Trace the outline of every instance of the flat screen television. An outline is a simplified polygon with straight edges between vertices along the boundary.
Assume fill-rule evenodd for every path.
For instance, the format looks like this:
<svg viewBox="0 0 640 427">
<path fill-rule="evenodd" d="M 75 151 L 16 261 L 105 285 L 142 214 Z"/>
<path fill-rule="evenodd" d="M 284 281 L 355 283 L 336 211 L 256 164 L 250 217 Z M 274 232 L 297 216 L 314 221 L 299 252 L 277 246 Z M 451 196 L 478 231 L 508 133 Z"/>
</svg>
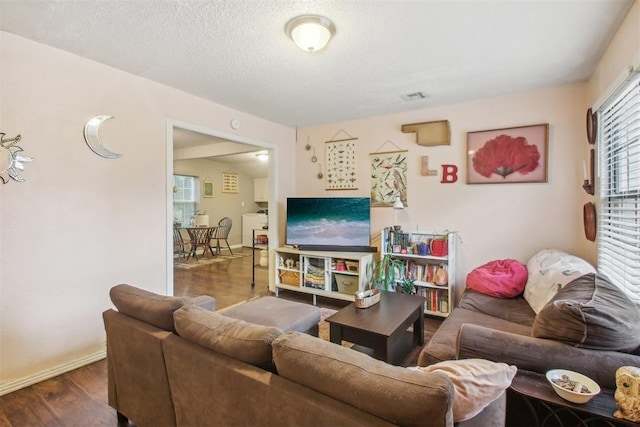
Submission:
<svg viewBox="0 0 640 427">
<path fill-rule="evenodd" d="M 370 247 L 371 209 L 369 197 L 296 197 L 287 199 L 286 230 L 286 244 L 298 247 L 302 250 L 371 252 L 377 249 Z"/>
</svg>

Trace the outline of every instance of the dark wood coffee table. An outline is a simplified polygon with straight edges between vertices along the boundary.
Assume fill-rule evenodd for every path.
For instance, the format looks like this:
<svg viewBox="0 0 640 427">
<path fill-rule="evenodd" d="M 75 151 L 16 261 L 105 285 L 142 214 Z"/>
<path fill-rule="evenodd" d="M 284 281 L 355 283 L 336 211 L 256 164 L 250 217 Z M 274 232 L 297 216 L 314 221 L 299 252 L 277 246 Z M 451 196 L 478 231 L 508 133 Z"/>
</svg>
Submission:
<svg viewBox="0 0 640 427">
<path fill-rule="evenodd" d="M 424 298 L 413 295 L 382 291 L 380 302 L 366 309 L 358 308 L 352 303 L 326 319 L 330 326 L 330 342 L 340 344 L 343 340 L 369 348 L 373 350 L 373 357 L 391 364 L 400 364 L 413 345 L 424 345 Z M 413 324 L 413 331 L 412 335 L 407 329 Z"/>
</svg>

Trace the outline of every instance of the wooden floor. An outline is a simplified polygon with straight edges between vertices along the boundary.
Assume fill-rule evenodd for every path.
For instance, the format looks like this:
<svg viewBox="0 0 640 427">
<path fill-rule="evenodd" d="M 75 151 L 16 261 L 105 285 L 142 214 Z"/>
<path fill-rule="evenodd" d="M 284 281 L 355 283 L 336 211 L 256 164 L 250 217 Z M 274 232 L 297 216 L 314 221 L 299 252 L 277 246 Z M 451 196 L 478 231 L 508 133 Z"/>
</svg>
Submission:
<svg viewBox="0 0 640 427">
<path fill-rule="evenodd" d="M 107 404 L 107 374 L 106 361 L 102 360 L 51 379 L 0 397 L 0 427 L 73 426 L 118 426 L 115 411 Z M 268 295 L 268 268 L 255 267 L 255 287 L 251 288 L 252 274 L 252 256 L 225 261 L 189 270 L 174 269 L 174 295 L 182 296 L 212 295 L 216 300 L 216 309 L 220 309 L 254 297 Z M 311 303 L 311 296 L 294 292 L 281 291 L 280 296 L 288 299 Z M 346 302 L 318 297 L 318 306 L 338 309 L 347 304 Z M 435 331 L 440 322 L 425 323 L 425 329 Z M 251 250 L 246 248 L 233 251 L 251 254 Z"/>
</svg>

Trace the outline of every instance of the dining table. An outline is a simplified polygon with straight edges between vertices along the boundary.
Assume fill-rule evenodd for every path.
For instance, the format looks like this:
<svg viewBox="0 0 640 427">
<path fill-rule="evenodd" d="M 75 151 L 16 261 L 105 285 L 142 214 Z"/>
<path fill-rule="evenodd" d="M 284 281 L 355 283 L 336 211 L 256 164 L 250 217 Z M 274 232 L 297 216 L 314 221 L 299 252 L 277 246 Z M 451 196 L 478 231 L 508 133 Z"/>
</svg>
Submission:
<svg viewBox="0 0 640 427">
<path fill-rule="evenodd" d="M 198 261 L 197 253 L 197 249 L 201 247 L 203 250 L 203 256 L 206 256 L 207 250 L 210 252 L 212 257 L 215 258 L 216 254 L 210 244 L 211 238 L 214 234 L 217 227 L 200 226 L 198 227 L 183 227 L 189 235 L 191 242 L 191 248 L 189 253 L 189 257 L 193 256 Z"/>
</svg>

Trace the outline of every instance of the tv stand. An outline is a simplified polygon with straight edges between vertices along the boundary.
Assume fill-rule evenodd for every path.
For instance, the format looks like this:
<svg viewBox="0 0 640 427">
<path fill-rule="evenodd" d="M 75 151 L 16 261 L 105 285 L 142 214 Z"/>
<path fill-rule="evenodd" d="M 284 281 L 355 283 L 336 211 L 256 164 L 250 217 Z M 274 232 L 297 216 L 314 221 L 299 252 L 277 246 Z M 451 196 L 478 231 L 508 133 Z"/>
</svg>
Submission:
<svg viewBox="0 0 640 427">
<path fill-rule="evenodd" d="M 348 301 L 354 301 L 356 292 L 365 290 L 368 286 L 367 272 L 372 270 L 374 256 L 371 252 L 359 251 L 345 251 L 343 246 L 341 252 L 331 251 L 316 251 L 284 247 L 275 250 L 275 272 L 274 291 L 277 297 L 279 288 L 313 295 L 313 304 L 316 305 L 316 295 Z"/>
<path fill-rule="evenodd" d="M 350 246 L 328 245 L 299 245 L 299 249 L 302 251 L 315 251 L 338 252 L 367 252 L 373 253 L 377 252 L 377 247 L 371 246 Z"/>
</svg>

